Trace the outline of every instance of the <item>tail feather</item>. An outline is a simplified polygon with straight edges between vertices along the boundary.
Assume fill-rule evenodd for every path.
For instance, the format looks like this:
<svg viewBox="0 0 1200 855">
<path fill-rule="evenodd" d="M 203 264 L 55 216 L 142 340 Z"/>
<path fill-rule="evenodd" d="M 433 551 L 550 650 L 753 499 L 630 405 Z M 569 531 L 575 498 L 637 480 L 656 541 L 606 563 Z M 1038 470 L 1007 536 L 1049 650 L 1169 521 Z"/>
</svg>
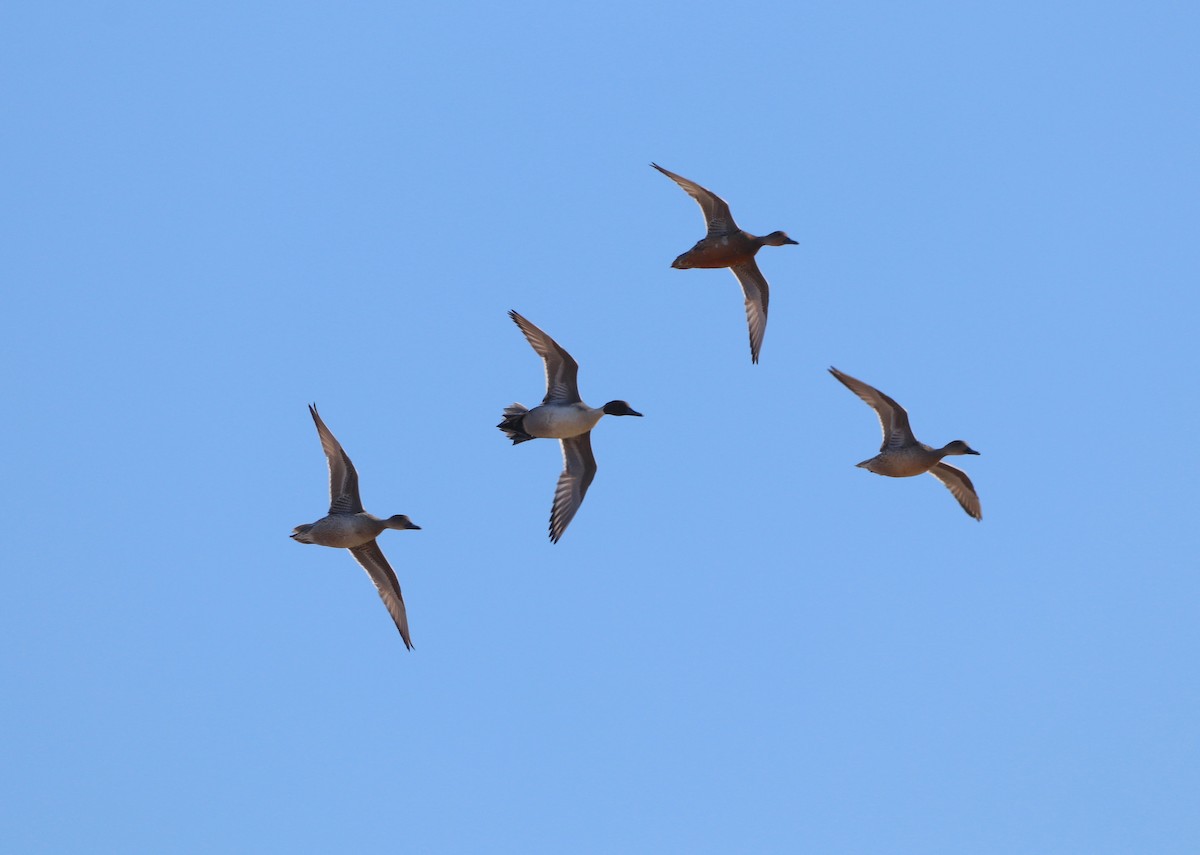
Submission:
<svg viewBox="0 0 1200 855">
<path fill-rule="evenodd" d="M 308 533 L 313 528 L 313 524 L 302 524 L 294 528 L 293 532 L 290 536 L 298 542 L 303 543 L 313 543 Z"/>
<path fill-rule="evenodd" d="M 523 418 L 530 410 L 518 402 L 504 408 L 502 421 L 496 426 L 504 432 L 514 445 L 535 438 L 523 430 Z"/>
</svg>

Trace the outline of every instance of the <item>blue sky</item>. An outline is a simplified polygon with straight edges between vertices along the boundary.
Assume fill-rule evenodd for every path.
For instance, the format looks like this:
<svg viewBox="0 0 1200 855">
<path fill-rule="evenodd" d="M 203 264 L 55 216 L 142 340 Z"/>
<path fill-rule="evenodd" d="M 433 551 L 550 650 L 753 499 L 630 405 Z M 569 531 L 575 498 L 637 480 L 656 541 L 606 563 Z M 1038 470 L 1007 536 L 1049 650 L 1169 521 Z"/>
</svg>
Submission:
<svg viewBox="0 0 1200 855">
<path fill-rule="evenodd" d="M 615 2 L 583 9 L 549 4 L 13 4 L 2 12 L 5 310 L 0 316 L 7 470 L 0 769 L 0 838 L 12 852 L 160 851 L 1191 853 L 1200 848 L 1195 453 L 1200 197 L 1197 10 L 1183 3 L 652 4 Z M 494 427 L 505 404 L 541 400 L 542 366 L 505 313 L 518 309 L 576 356 L 585 401 L 626 398 L 646 418 L 604 420 L 593 435 L 598 476 L 562 543 L 549 544 L 545 528 L 561 455 L 549 440 L 512 447 Z M 358 467 L 368 510 L 411 515 L 421 532 L 385 532 L 380 542 L 403 584 L 416 650 L 408 654 L 366 577 L 346 552 L 295 545 L 286 535 L 327 508 L 325 463 L 305 405 L 313 400 Z M 750 365 L 740 291 L 729 272 L 669 269 L 704 231 L 697 205 L 647 164 L 653 160 L 721 194 L 748 231 L 784 229 L 800 243 L 760 254 L 773 297 L 761 364 Z M 926 443 L 965 439 L 983 454 L 962 460 L 984 504 L 976 525 L 933 478 L 883 479 L 853 467 L 879 447 L 875 416 L 824 370 L 832 364 L 897 398 Z"/>
</svg>

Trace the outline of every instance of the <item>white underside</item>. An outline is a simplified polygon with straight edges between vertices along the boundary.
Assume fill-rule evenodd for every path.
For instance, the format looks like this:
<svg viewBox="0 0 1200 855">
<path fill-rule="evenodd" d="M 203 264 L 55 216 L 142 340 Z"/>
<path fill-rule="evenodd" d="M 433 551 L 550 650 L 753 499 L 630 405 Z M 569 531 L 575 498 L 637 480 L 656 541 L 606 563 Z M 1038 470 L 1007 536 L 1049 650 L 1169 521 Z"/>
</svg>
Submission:
<svg viewBox="0 0 1200 855">
<path fill-rule="evenodd" d="M 532 436 L 544 438 L 568 438 L 578 436 L 591 430 L 598 422 L 603 414 L 603 409 L 591 409 L 582 403 L 567 405 L 542 405 L 531 410 L 525 416 L 522 423 L 525 431 Z"/>
</svg>

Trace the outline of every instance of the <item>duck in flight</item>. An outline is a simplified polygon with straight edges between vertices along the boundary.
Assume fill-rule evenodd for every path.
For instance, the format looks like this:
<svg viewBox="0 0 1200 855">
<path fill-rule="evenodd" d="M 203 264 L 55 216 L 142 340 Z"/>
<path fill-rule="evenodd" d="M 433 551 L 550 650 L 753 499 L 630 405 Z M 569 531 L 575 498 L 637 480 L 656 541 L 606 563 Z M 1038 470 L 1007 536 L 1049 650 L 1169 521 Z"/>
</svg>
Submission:
<svg viewBox="0 0 1200 855">
<path fill-rule="evenodd" d="M 360 498 L 357 473 L 350 459 L 319 415 L 313 404 L 308 407 L 328 461 L 331 501 L 328 515 L 313 523 L 296 526 L 290 537 L 301 543 L 348 549 L 374 582 L 381 597 L 398 630 L 407 649 L 412 647 L 405 607 L 397 577 L 375 540 L 385 529 L 420 530 L 406 515 L 396 515 L 383 519 L 365 512 Z"/>
<path fill-rule="evenodd" d="M 598 468 L 591 447 L 590 432 L 604 415 L 623 416 L 643 416 L 623 400 L 610 401 L 599 408 L 589 407 L 581 401 L 577 383 L 578 363 L 555 340 L 515 311 L 510 311 L 509 316 L 517 325 L 545 365 L 547 391 L 541 405 L 530 410 L 518 402 L 504 409 L 502 420 L 497 426 L 515 445 L 536 438 L 555 438 L 560 440 L 564 461 L 564 468 L 557 483 L 548 530 L 551 541 L 557 543 L 578 510 Z"/>
<path fill-rule="evenodd" d="M 907 412 L 891 398 L 869 385 L 830 366 L 831 374 L 874 409 L 880 421 L 883 433 L 883 441 L 880 454 L 856 465 L 876 474 L 892 477 L 908 477 L 928 472 L 942 482 L 955 497 L 966 513 L 978 521 L 982 519 L 981 504 L 972 482 L 964 472 L 941 461 L 943 457 L 953 455 L 979 455 L 965 441 L 955 440 L 938 450 L 916 440 L 910 427 Z"/>
<path fill-rule="evenodd" d="M 769 287 L 755 260 L 756 253 L 763 245 L 778 246 L 798 243 L 782 231 L 775 231 L 765 236 L 755 236 L 738 228 L 725 201 L 705 188 L 652 162 L 654 168 L 674 181 L 700 205 L 707 225 L 707 235 L 672 263 L 672 268 L 730 268 L 741 285 L 744 293 L 752 362 L 757 364 L 766 326 L 769 300 Z"/>
</svg>

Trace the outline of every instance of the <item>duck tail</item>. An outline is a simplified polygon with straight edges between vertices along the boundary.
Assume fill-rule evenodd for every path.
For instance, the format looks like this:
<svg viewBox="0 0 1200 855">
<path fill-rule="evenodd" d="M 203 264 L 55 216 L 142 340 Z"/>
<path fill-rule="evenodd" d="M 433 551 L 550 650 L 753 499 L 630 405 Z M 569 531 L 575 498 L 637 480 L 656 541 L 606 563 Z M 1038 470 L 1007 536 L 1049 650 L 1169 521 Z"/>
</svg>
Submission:
<svg viewBox="0 0 1200 855">
<path fill-rule="evenodd" d="M 313 528 L 313 524 L 304 524 L 295 527 L 290 537 L 301 543 L 313 543 L 308 532 Z"/>
<path fill-rule="evenodd" d="M 504 408 L 502 421 L 496 426 L 504 432 L 514 445 L 535 438 L 523 430 L 523 418 L 529 410 L 519 402 Z"/>
</svg>

